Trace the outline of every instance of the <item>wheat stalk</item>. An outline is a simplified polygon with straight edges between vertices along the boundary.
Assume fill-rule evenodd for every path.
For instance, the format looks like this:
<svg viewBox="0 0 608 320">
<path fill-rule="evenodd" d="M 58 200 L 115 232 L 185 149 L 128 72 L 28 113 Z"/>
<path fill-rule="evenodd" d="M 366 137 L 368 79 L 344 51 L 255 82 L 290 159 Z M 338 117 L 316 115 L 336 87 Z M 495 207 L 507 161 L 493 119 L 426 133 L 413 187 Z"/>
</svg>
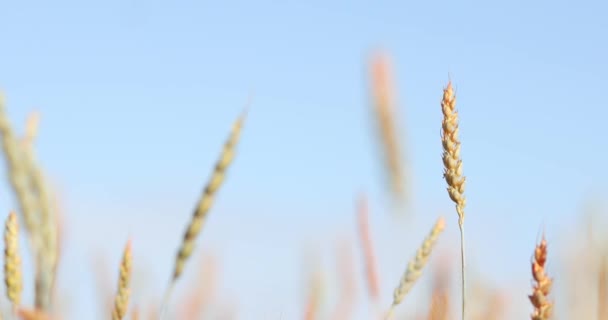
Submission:
<svg viewBox="0 0 608 320">
<path fill-rule="evenodd" d="M 126 313 L 128 308 L 130 291 L 130 286 L 132 263 L 132 254 L 131 241 L 128 242 L 125 248 L 120 266 L 118 286 L 117 292 L 115 297 L 114 306 L 112 313 L 112 320 L 120 320 L 124 317 Z"/>
<path fill-rule="evenodd" d="M 445 222 L 444 218 L 440 217 L 435 224 L 432 229 L 425 239 L 420 248 L 417 250 L 415 258 L 409 262 L 406 270 L 394 292 L 393 297 L 393 302 L 389 309 L 385 318 L 387 320 L 392 319 L 395 308 L 399 305 L 421 275 L 424 268 L 431 254 L 433 247 L 442 231 L 445 229 Z"/>
<path fill-rule="evenodd" d="M 531 315 L 531 320 L 546 320 L 550 319 L 552 313 L 553 305 L 548 299 L 548 297 L 552 284 L 552 279 L 548 277 L 546 273 L 547 247 L 547 243 L 544 236 L 542 240 L 535 248 L 533 260 L 531 264 L 533 278 L 535 282 L 533 286 L 533 291 L 529 298 L 534 307 L 534 311 Z"/>
<path fill-rule="evenodd" d="M 309 282 L 309 290 L 305 306 L 304 313 L 304 320 L 314 320 L 318 318 L 320 311 L 320 306 L 322 301 L 323 289 L 323 276 L 321 270 L 317 269 L 310 277 Z"/>
<path fill-rule="evenodd" d="M 27 309 L 21 308 L 17 311 L 17 315 L 23 320 L 51 320 L 52 318 L 50 315 L 44 312 L 37 309 Z"/>
<path fill-rule="evenodd" d="M 608 255 L 603 255 L 600 262 L 598 278 L 598 320 L 608 320 Z"/>
<path fill-rule="evenodd" d="M 201 257 L 199 271 L 195 280 L 196 286 L 182 299 L 180 311 L 179 319 L 183 319 L 195 317 L 201 317 L 209 307 L 211 301 L 214 297 L 217 286 L 217 279 L 219 279 L 220 275 L 218 271 L 217 264 L 215 257 L 210 255 Z"/>
<path fill-rule="evenodd" d="M 357 287 L 354 274 L 353 265 L 354 266 L 351 246 L 349 241 L 345 239 L 337 248 L 335 255 L 337 259 L 336 268 L 336 274 L 340 281 L 339 298 L 336 307 L 330 318 L 340 320 L 352 318 L 354 303 L 356 296 Z"/>
<path fill-rule="evenodd" d="M 12 211 L 6 220 L 4 237 L 5 245 L 4 273 L 7 292 L 7 296 L 13 305 L 14 311 L 19 306 L 21 299 L 21 294 L 23 288 L 21 266 L 21 258 L 19 253 L 18 240 L 18 232 L 19 228 L 16 214 Z"/>
<path fill-rule="evenodd" d="M 161 309 L 161 319 L 164 315 L 165 308 L 170 297 L 173 286 L 183 272 L 186 262 L 194 250 L 196 238 L 200 232 L 215 198 L 217 192 L 225 178 L 226 172 L 234 157 L 236 148 L 247 113 L 247 108 L 234 123 L 229 137 L 225 143 L 219 159 L 216 163 L 210 179 L 204 190 L 194 211 L 194 213 L 184 235 L 176 257 L 173 274 L 163 300 L 163 306 Z"/>
<path fill-rule="evenodd" d="M 466 288 L 466 276 L 465 269 L 466 265 L 465 258 L 465 248 L 464 225 L 466 199 L 464 195 L 465 185 L 465 178 L 463 174 L 462 161 L 460 154 L 459 128 L 458 119 L 458 113 L 456 109 L 456 98 L 450 81 L 444 90 L 441 105 L 443 115 L 441 137 L 443 149 L 442 159 L 444 166 L 444 177 L 448 186 L 447 189 L 450 199 L 455 203 L 458 216 L 458 222 L 460 231 L 461 243 L 462 303 L 462 319 L 465 320 Z"/>
</svg>

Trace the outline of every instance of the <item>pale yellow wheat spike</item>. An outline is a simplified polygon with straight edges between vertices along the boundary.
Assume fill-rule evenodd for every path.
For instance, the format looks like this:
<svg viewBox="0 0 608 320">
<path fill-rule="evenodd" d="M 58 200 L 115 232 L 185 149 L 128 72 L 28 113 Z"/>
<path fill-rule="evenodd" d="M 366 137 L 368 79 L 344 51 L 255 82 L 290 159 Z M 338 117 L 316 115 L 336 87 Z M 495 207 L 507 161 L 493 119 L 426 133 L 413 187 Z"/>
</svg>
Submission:
<svg viewBox="0 0 608 320">
<path fill-rule="evenodd" d="M 4 97 L 0 93 L 0 132 L 3 151 L 6 160 L 7 172 L 10 184 L 17 198 L 24 223 L 34 254 L 40 252 L 41 242 L 39 235 L 39 228 L 40 222 L 38 213 L 36 196 L 31 191 L 30 178 L 24 150 L 19 145 L 11 127 L 11 125 L 6 113 L 4 103 Z"/>
<path fill-rule="evenodd" d="M 112 320 L 118 320 L 123 319 L 127 311 L 129 302 L 130 290 L 130 286 L 132 263 L 132 254 L 131 241 L 129 241 L 126 246 L 124 251 L 123 256 L 120 267 L 118 285 L 117 292 L 115 297 L 114 306 L 112 313 Z"/>
<path fill-rule="evenodd" d="M 195 241 L 202 228 L 215 197 L 218 190 L 225 178 L 226 172 L 234 157 L 236 148 L 246 116 L 247 108 L 238 119 L 234 123 L 229 137 L 225 143 L 219 159 L 216 163 L 210 179 L 204 190 L 194 211 L 193 215 L 184 235 L 183 239 L 176 257 L 174 269 L 171 281 L 167 289 L 161 310 L 161 318 L 164 316 L 165 308 L 171 293 L 173 286 L 182 273 L 188 259 L 191 255 L 195 246 Z"/>
<path fill-rule="evenodd" d="M 462 319 L 465 319 L 466 286 L 465 267 L 466 267 L 465 252 L 464 222 L 465 214 L 464 209 L 466 204 L 466 200 L 464 195 L 465 187 L 465 178 L 463 174 L 462 161 L 460 154 L 460 149 L 458 115 L 456 108 L 456 99 L 452 85 L 450 81 L 444 90 L 441 105 L 443 115 L 441 135 L 443 150 L 442 158 L 444 166 L 444 177 L 448 185 L 447 189 L 450 199 L 455 203 L 458 216 L 458 222 L 460 231 L 461 241 L 462 303 Z"/>
<path fill-rule="evenodd" d="M 431 254 L 433 247 L 442 231 L 445 229 L 445 221 L 443 217 L 440 217 L 437 221 L 430 232 L 425 239 L 421 246 L 417 251 L 415 258 L 410 261 L 404 274 L 394 292 L 393 297 L 393 302 L 389 309 L 385 319 L 387 320 L 392 319 L 395 308 L 399 305 L 421 275 L 424 268 Z"/>
<path fill-rule="evenodd" d="M 4 269 L 5 283 L 7 292 L 7 296 L 13 305 L 13 308 L 17 308 L 20 304 L 23 285 L 22 281 L 21 262 L 18 243 L 18 223 L 16 214 L 12 211 L 6 220 L 4 237 L 5 245 L 5 252 Z"/>
<path fill-rule="evenodd" d="M 529 298 L 534 308 L 531 318 L 533 320 L 548 320 L 552 316 L 553 304 L 549 301 L 548 296 L 550 292 L 552 284 L 552 279 L 547 276 L 546 272 L 547 250 L 547 243 L 543 236 L 542 242 L 536 246 L 532 263 L 531 263 L 533 279 L 534 279 L 533 291 Z"/>
<path fill-rule="evenodd" d="M 56 257 L 55 253 L 57 249 L 56 238 L 56 225 L 49 204 L 48 192 L 43 177 L 42 171 L 36 163 L 32 148 L 25 148 L 14 135 L 5 111 L 3 98 L 0 94 L 0 131 L 2 146 L 6 162 L 9 181 L 18 201 L 19 206 L 34 255 L 36 264 L 35 285 L 35 306 L 42 311 L 48 311 L 50 307 L 54 274 L 54 261 Z"/>
</svg>

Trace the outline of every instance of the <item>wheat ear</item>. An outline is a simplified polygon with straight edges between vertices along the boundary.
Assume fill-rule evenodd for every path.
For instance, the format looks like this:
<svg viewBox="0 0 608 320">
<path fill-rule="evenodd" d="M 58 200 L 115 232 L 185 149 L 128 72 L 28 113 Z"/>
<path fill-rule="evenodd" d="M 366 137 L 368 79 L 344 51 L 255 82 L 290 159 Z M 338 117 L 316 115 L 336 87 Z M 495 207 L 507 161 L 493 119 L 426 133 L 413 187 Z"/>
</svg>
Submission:
<svg viewBox="0 0 608 320">
<path fill-rule="evenodd" d="M 121 320 L 125 315 L 127 311 L 129 302 L 130 290 L 130 286 L 132 263 L 132 254 L 131 241 L 128 242 L 125 248 L 120 266 L 119 274 L 119 278 L 117 292 L 115 297 L 114 306 L 112 313 L 112 320 Z"/>
<path fill-rule="evenodd" d="M 445 221 L 442 217 L 437 220 L 430 233 L 427 236 L 419 249 L 417 250 L 415 258 L 409 262 L 406 270 L 394 292 L 393 297 L 393 302 L 389 309 L 385 319 L 387 320 L 392 319 L 395 308 L 399 305 L 421 275 L 424 268 L 431 254 L 433 247 L 442 231 L 445 229 Z"/>
<path fill-rule="evenodd" d="M 32 309 L 20 308 L 17 312 L 18 317 L 23 320 L 52 320 L 52 317 L 48 314 L 38 309 Z"/>
<path fill-rule="evenodd" d="M 377 54 L 373 59 L 371 64 L 372 92 L 374 104 L 374 112 L 377 124 L 379 140 L 381 146 L 384 154 L 384 168 L 390 185 L 390 189 L 395 199 L 403 200 L 407 200 L 406 188 L 405 188 L 403 159 L 399 136 L 399 127 L 396 118 L 396 107 L 393 78 L 390 76 L 391 68 L 388 57 L 384 55 Z"/>
<path fill-rule="evenodd" d="M 544 237 L 543 237 L 542 241 L 536 246 L 532 263 L 531 263 L 533 279 L 534 279 L 533 291 L 529 298 L 534 308 L 531 318 L 533 320 L 546 320 L 550 319 L 552 313 L 553 305 L 548 299 L 548 297 L 552 284 L 552 279 L 547 276 L 546 271 L 547 249 L 547 243 Z"/>
<path fill-rule="evenodd" d="M 464 222 L 465 214 L 464 209 L 466 204 L 466 200 L 464 195 L 465 185 L 465 178 L 463 174 L 462 161 L 460 154 L 459 128 L 458 119 L 458 113 L 456 109 L 456 98 L 450 81 L 444 90 L 441 105 L 443 115 L 441 137 L 443 149 L 442 159 L 444 166 L 444 177 L 448 185 L 447 189 L 450 199 L 455 203 L 458 216 L 458 222 L 460 231 L 461 243 L 462 303 L 462 319 L 465 320 L 466 288 L 466 276 L 465 269 L 466 265 L 465 254 L 465 249 Z"/>
<path fill-rule="evenodd" d="M 24 148 L 25 144 L 19 142 L 14 135 L 4 108 L 4 100 L 0 94 L 0 130 L 2 146 L 6 161 L 9 181 L 18 201 L 20 209 L 36 262 L 35 289 L 35 302 L 36 308 L 47 312 L 50 308 L 54 270 L 57 246 L 56 241 L 56 226 L 52 212 L 49 207 L 48 194 L 41 170 L 36 164 L 31 146 Z"/>
<path fill-rule="evenodd" d="M 366 196 L 361 194 L 357 202 L 357 218 L 360 243 L 363 255 L 368 293 L 373 302 L 377 303 L 379 296 L 379 279 L 377 269 L 377 262 L 371 237 L 369 221 L 369 209 Z"/>
<path fill-rule="evenodd" d="M 3 153 L 6 159 L 7 170 L 9 181 L 18 201 L 20 211 L 22 215 L 25 228 L 28 234 L 29 242 L 34 254 L 37 255 L 40 250 L 41 242 L 39 236 L 39 227 L 40 223 L 37 210 L 37 200 L 35 196 L 31 191 L 30 179 L 27 164 L 26 166 L 25 155 L 14 134 L 9 120 L 6 114 L 4 103 L 4 98 L 0 93 L 0 130 Z"/>
<path fill-rule="evenodd" d="M 216 163 L 210 179 L 204 190 L 194 211 L 193 215 L 184 235 L 183 239 L 176 257 L 173 275 L 164 297 L 161 312 L 161 320 L 164 315 L 165 308 L 170 297 L 173 286 L 180 276 L 188 259 L 194 250 L 196 238 L 201 230 L 218 190 L 225 178 L 226 172 L 234 157 L 236 148 L 247 113 L 247 108 L 234 123 L 229 137 L 225 143 L 219 159 Z"/>
<path fill-rule="evenodd" d="M 20 303 L 23 285 L 22 280 L 21 261 L 18 244 L 18 230 L 19 228 L 16 214 L 12 211 L 6 220 L 4 237 L 5 245 L 5 254 L 4 269 L 5 283 L 7 292 L 7 296 L 13 305 L 13 309 L 16 310 Z"/>
</svg>

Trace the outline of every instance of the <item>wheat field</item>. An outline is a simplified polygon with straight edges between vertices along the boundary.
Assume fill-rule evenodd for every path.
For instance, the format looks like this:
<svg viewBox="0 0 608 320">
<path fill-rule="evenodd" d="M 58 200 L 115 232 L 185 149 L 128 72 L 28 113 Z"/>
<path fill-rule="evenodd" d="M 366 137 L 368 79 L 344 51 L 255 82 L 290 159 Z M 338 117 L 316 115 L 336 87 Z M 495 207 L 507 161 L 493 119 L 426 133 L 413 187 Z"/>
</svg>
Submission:
<svg viewBox="0 0 608 320">
<path fill-rule="evenodd" d="M 582 64 L 585 59 L 604 62 L 603 47 L 567 32 L 559 21 L 547 20 L 547 28 L 514 31 L 526 41 L 512 40 L 501 10 L 518 17 L 530 28 L 537 23 L 514 5 L 496 9 L 482 8 L 479 15 L 464 11 L 468 20 L 454 27 L 453 5 L 445 3 L 438 22 L 431 22 L 435 8 L 422 4 L 421 18 L 407 12 L 408 19 L 426 23 L 418 29 L 390 10 L 367 6 L 352 23 L 347 10 L 327 4 L 328 12 L 292 4 L 269 8 L 286 14 L 261 18 L 229 5 L 216 15 L 166 6 L 152 19 L 131 6 L 127 13 L 141 20 L 117 20 L 89 30 L 104 46 L 84 36 L 73 36 L 105 56 L 126 60 L 130 68 L 109 70 L 108 92 L 72 82 L 73 90 L 39 89 L 40 83 L 54 84 L 54 77 L 14 81 L 3 74 L 11 62 L 0 62 L 0 140 L 4 167 L 0 189 L 1 215 L 4 226 L 4 288 L 0 304 L 0 319 L 34 320 L 103 319 L 145 320 L 200 319 L 404 320 L 571 319 L 608 320 L 608 246 L 603 165 L 608 151 L 604 130 L 605 113 L 585 106 L 603 104 L 603 71 Z M 169 32 L 159 23 L 165 16 L 184 31 L 199 26 L 199 13 L 221 30 L 197 38 L 190 33 Z M 75 50 L 70 78 L 83 77 L 94 60 L 79 59 Z M 369 44 L 385 34 L 391 44 L 402 40 L 407 46 L 384 50 Z M 582 48 L 598 48 L 568 52 L 551 28 Z M 227 23 L 235 9 L 254 33 Z M 207 50 L 212 57 L 200 64 L 176 67 L 179 57 L 193 62 Z M 340 49 L 356 37 L 365 54 Z M 366 19 L 375 21 L 384 32 L 365 34 Z M 268 58 L 259 70 L 243 68 L 258 63 L 248 55 Z M 525 69 L 512 61 L 534 60 L 539 69 Z M 164 40 L 165 61 L 156 52 L 156 36 Z M 267 73 L 270 80 L 248 90 L 247 85 Z M 531 12 L 552 16 L 549 2 Z M 187 45 L 198 41 L 216 44 L 194 50 Z M 493 69 L 511 72 L 512 81 L 497 82 L 503 76 Z M 23 99 L 28 89 L 47 95 Z M 326 29 L 336 21 L 351 21 L 343 27 Z M 253 47 L 245 59 L 233 52 Z M 289 35 L 279 34 L 281 25 L 293 27 Z M 64 102 L 78 107 L 62 110 L 56 106 Z M 175 75 L 195 74 L 190 82 Z M 232 43 L 239 31 L 248 35 Z M 462 39 L 476 46 L 458 46 Z M 121 45 L 102 51 L 113 41 Z M 243 70 L 243 80 L 233 77 Z M 253 22 L 267 26 L 257 30 Z M 191 96 L 187 92 L 210 91 Z"/>
</svg>

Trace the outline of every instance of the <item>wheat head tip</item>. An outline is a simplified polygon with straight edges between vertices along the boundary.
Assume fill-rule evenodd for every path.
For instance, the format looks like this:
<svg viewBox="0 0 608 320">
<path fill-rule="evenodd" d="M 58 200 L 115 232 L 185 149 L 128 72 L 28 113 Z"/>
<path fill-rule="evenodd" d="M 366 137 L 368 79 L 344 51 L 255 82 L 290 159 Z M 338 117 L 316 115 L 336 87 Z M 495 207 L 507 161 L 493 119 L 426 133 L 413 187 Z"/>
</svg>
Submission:
<svg viewBox="0 0 608 320">
<path fill-rule="evenodd" d="M 132 243 L 130 239 L 126 245 L 124 251 L 120 267 L 119 274 L 118 289 L 115 297 L 114 306 L 112 313 L 112 320 L 121 320 L 125 315 L 128 308 L 130 291 L 130 286 L 132 263 Z"/>
<path fill-rule="evenodd" d="M 547 250 L 547 242 L 543 235 L 543 238 L 540 243 L 536 246 L 533 259 L 531 265 L 532 273 L 534 281 L 533 287 L 533 291 L 529 298 L 534 308 L 531 318 L 533 320 L 549 320 L 552 314 L 553 304 L 549 301 L 548 296 L 550 292 L 552 284 L 552 279 L 547 276 L 546 272 Z"/>
<path fill-rule="evenodd" d="M 448 186 L 447 190 L 451 200 L 456 204 L 456 208 L 459 218 L 459 225 L 463 225 L 465 216 L 464 209 L 466 204 L 466 200 L 464 195 L 465 187 L 465 178 L 463 174 L 462 161 L 460 154 L 461 145 L 459 139 L 458 113 L 456 109 L 456 99 L 451 81 L 444 90 L 441 104 L 443 116 L 441 135 L 443 150 L 442 158 L 444 166 L 444 177 Z"/>
</svg>

